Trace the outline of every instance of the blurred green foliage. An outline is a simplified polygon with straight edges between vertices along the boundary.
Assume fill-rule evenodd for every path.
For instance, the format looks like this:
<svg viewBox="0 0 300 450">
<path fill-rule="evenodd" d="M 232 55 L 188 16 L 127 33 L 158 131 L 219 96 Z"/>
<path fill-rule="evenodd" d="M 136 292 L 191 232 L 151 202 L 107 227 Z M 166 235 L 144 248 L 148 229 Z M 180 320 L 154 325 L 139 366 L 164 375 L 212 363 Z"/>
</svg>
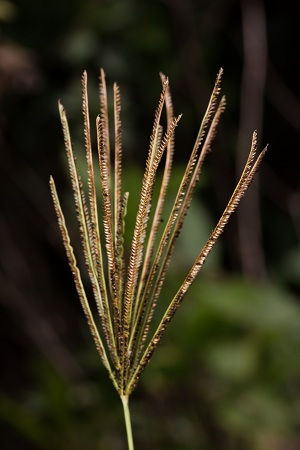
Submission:
<svg viewBox="0 0 300 450">
<path fill-rule="evenodd" d="M 38 0 L 1 0 L 0 5 L 0 137 L 1 155 L 0 271 L 2 382 L 0 398 L 0 447 L 17 450 L 38 449 L 80 449 L 125 450 L 125 434 L 121 406 L 93 347 L 73 285 L 57 228 L 48 188 L 49 173 L 55 174 L 69 211 L 68 222 L 73 220 L 70 187 L 67 183 L 65 158 L 57 108 L 58 97 L 66 105 L 79 164 L 86 164 L 79 154 L 83 142 L 80 89 L 80 78 L 84 69 L 88 70 L 90 107 L 93 122 L 98 111 L 98 67 L 105 69 L 109 86 L 116 80 L 121 88 L 124 137 L 124 188 L 130 191 L 127 221 L 128 240 L 132 232 L 154 111 L 160 92 L 159 70 L 170 77 L 176 113 L 184 112 L 176 135 L 176 154 L 170 194 L 174 195 L 182 167 L 193 144 L 216 73 L 221 65 L 225 68 L 224 88 L 228 101 L 228 107 L 200 182 L 199 194 L 190 210 L 162 296 L 168 301 L 213 227 L 226 202 L 235 178 L 238 131 L 244 62 L 242 9 L 247 0 L 210 1 L 67 0 L 44 3 Z M 231 223 L 215 249 L 172 324 L 132 399 L 132 416 L 137 449 L 266 450 L 297 450 L 300 446 L 299 390 L 300 386 L 300 350 L 299 153 L 299 84 L 296 76 L 295 45 L 298 27 L 299 5 L 277 6 L 273 2 L 258 0 L 252 4 L 264 6 L 268 43 L 268 71 L 263 100 L 263 122 L 256 124 L 263 143 L 270 142 L 270 150 L 261 170 L 261 244 L 268 275 L 264 280 L 250 280 L 242 269 L 237 221 Z M 248 148 L 252 128 L 242 146 Z"/>
<path fill-rule="evenodd" d="M 182 307 L 181 312 L 175 319 L 162 345 L 141 380 L 141 385 L 132 399 L 132 413 L 138 448 L 202 449 L 225 448 L 262 449 L 272 445 L 275 436 L 286 442 L 293 442 L 300 421 L 298 416 L 300 363 L 299 351 L 300 329 L 300 309 L 295 298 L 283 291 L 270 285 L 259 285 L 243 281 L 238 278 L 208 278 L 195 283 L 191 297 Z M 107 374 L 100 365 L 92 345 L 76 355 L 86 372 L 83 377 L 70 383 L 65 380 L 48 364 L 39 358 L 31 362 L 31 373 L 35 387 L 24 391 L 18 401 L 10 399 L 5 393 L 1 395 L 0 415 L 6 424 L 33 448 L 46 449 L 88 448 L 124 449 L 123 426 L 120 404 L 117 396 L 107 379 Z M 89 343 L 88 333 L 84 333 Z"/>
</svg>

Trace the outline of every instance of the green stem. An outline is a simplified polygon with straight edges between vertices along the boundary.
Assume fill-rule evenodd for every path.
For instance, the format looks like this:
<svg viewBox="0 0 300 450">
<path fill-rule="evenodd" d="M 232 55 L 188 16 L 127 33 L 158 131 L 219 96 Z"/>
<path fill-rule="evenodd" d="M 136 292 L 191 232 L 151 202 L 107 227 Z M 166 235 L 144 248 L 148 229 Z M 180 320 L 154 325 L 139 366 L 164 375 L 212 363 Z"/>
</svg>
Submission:
<svg viewBox="0 0 300 450">
<path fill-rule="evenodd" d="M 134 450 L 134 446 L 133 439 L 131 422 L 129 406 L 129 396 L 127 395 L 121 395 L 122 404 L 123 404 L 124 415 L 126 427 L 128 446 L 128 450 Z"/>
</svg>

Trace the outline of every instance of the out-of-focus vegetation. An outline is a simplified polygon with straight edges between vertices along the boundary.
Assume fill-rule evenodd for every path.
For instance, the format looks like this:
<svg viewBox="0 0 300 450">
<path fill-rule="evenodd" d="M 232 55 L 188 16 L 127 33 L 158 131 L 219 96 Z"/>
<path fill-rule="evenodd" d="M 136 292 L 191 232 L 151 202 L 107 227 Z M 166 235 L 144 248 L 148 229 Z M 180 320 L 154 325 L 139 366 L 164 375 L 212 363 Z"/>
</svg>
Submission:
<svg viewBox="0 0 300 450">
<path fill-rule="evenodd" d="M 269 141 L 270 149 L 260 171 L 260 181 L 254 183 L 185 301 L 132 398 L 132 416 L 137 448 L 224 450 L 298 449 L 300 445 L 300 331 L 299 172 L 300 116 L 299 89 L 295 54 L 300 6 L 296 4 L 285 8 L 270 1 L 217 1 L 58 0 L 46 3 L 35 0 L 1 0 L 0 87 L 1 207 L 0 212 L 1 392 L 0 397 L 1 447 L 19 450 L 34 449 L 126 449 L 126 443 L 121 406 L 95 351 L 73 286 L 57 227 L 48 187 L 50 172 L 60 182 L 59 191 L 65 193 L 64 203 L 72 207 L 56 101 L 61 98 L 67 109 L 77 154 L 83 144 L 80 89 L 80 78 L 84 68 L 88 71 L 91 114 L 95 119 L 99 102 L 97 80 L 100 66 L 106 70 L 108 84 L 118 80 L 121 89 L 126 189 L 130 190 L 128 218 L 134 223 L 135 210 L 154 112 L 160 90 L 159 70 L 169 76 L 176 112 L 184 114 L 176 133 L 174 185 L 194 141 L 215 76 L 220 66 L 224 67 L 223 91 L 227 96 L 228 108 L 221 122 L 213 153 L 208 157 L 198 192 L 183 229 L 166 289 L 175 291 L 225 204 L 249 145 L 253 129 L 257 127 L 262 145 Z"/>
</svg>

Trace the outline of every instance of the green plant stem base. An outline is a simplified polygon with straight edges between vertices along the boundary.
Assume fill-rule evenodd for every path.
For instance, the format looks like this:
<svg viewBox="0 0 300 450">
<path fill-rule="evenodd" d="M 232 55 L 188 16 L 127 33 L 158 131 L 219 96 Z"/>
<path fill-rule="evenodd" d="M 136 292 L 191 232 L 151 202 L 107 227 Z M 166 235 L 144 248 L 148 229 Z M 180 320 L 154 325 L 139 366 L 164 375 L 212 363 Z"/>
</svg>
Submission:
<svg viewBox="0 0 300 450">
<path fill-rule="evenodd" d="M 134 450 L 134 446 L 133 439 L 131 422 L 129 406 L 129 396 L 127 395 L 122 395 L 120 396 L 122 401 L 124 413 L 125 422 L 127 435 L 128 447 L 129 450 Z"/>
</svg>

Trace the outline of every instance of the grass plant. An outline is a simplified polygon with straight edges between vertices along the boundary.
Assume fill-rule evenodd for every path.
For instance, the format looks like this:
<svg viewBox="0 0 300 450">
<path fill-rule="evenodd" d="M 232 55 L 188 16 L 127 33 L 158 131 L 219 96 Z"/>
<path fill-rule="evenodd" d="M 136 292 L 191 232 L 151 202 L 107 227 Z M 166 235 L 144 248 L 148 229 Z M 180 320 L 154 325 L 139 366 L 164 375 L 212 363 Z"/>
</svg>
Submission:
<svg viewBox="0 0 300 450">
<path fill-rule="evenodd" d="M 87 88 L 87 75 L 85 71 L 82 78 L 83 118 L 88 180 L 87 186 L 83 186 L 76 162 L 65 109 L 59 102 L 59 109 L 85 263 L 97 309 L 97 319 L 91 307 L 73 249 L 54 181 L 50 178 L 51 191 L 63 241 L 81 304 L 101 359 L 122 401 L 127 434 L 128 448 L 133 450 L 134 446 L 129 408 L 129 398 L 170 322 L 225 226 L 251 182 L 267 149 L 257 155 L 257 135 L 254 131 L 250 152 L 243 171 L 234 191 L 220 219 L 173 297 L 167 299 L 167 306 L 154 329 L 151 324 L 174 249 L 200 175 L 204 160 L 210 149 L 220 117 L 225 108 L 225 97 L 219 98 L 222 69 L 218 73 L 212 93 L 193 148 L 167 220 L 162 222 L 166 194 L 171 175 L 174 149 L 174 133 L 181 116 L 174 116 L 168 78 L 161 74 L 162 90 L 156 111 L 141 189 L 134 229 L 128 259 L 125 255 L 124 233 L 126 212 L 129 192 L 122 192 L 122 139 L 120 91 L 116 82 L 113 87 L 114 109 L 113 117 L 114 143 L 110 143 L 110 133 L 106 81 L 104 71 L 100 71 L 100 113 L 96 119 L 98 168 L 94 166 Z M 162 129 L 161 120 L 164 106 L 166 110 L 166 131 Z M 100 192 L 96 191 L 95 179 L 99 171 L 101 182 Z M 153 201 L 154 184 L 160 182 L 158 197 Z M 158 167 L 164 165 L 162 180 L 157 177 Z M 101 216 L 98 210 L 100 202 L 102 207 Z"/>
</svg>

